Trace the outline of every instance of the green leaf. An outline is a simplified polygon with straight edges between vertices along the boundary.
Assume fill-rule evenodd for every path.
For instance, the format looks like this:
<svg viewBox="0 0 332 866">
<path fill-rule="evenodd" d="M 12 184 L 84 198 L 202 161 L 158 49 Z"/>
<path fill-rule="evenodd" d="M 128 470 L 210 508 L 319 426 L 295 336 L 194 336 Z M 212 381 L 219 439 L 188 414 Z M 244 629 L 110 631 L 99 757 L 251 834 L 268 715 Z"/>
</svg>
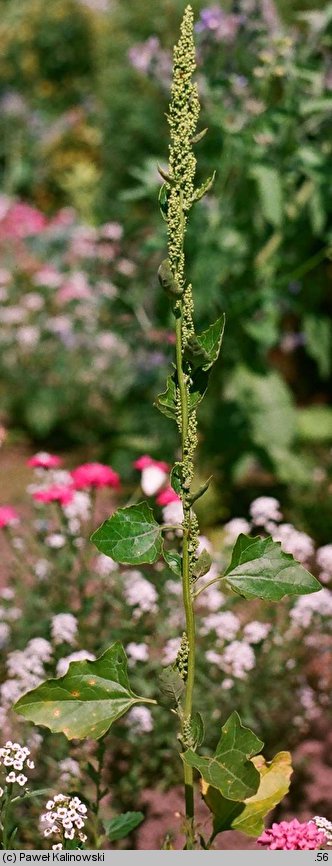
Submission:
<svg viewBox="0 0 332 866">
<path fill-rule="evenodd" d="M 197 342 L 198 344 L 204 352 L 206 357 L 204 363 L 200 364 L 205 372 L 215 363 L 219 355 L 223 337 L 225 325 L 225 313 L 217 320 L 212 324 L 201 334 L 197 336 Z"/>
<path fill-rule="evenodd" d="M 252 758 L 252 762 L 260 774 L 260 783 L 257 792 L 251 797 L 246 799 L 241 803 L 232 803 L 224 798 L 217 789 L 202 783 L 202 793 L 207 806 L 213 814 L 213 836 L 226 830 L 235 829 L 252 836 L 257 837 L 264 829 L 263 819 L 283 798 L 289 790 L 290 778 L 292 772 L 291 757 L 290 752 L 279 752 L 271 762 L 267 764 L 262 754 Z"/>
<path fill-rule="evenodd" d="M 322 379 L 327 379 L 331 371 L 332 349 L 332 326 L 331 321 L 327 316 L 309 315 L 305 316 L 303 325 L 306 342 L 306 349 L 311 358 L 317 363 L 319 373 Z"/>
<path fill-rule="evenodd" d="M 199 555 L 194 566 L 193 571 L 193 576 L 197 579 L 205 575 L 211 568 L 212 560 L 210 553 L 204 548 Z"/>
<path fill-rule="evenodd" d="M 168 211 L 168 206 L 169 190 L 165 182 L 161 187 L 159 193 L 158 198 L 160 210 L 162 216 L 165 221 L 167 221 Z"/>
<path fill-rule="evenodd" d="M 187 765 L 198 770 L 205 782 L 218 789 L 226 799 L 240 801 L 256 793 L 259 785 L 259 773 L 249 759 L 261 750 L 263 744 L 250 729 L 243 727 L 237 712 L 234 711 L 222 728 L 222 733 L 214 756 L 210 758 L 197 755 L 191 748 L 180 756 Z"/>
<path fill-rule="evenodd" d="M 162 694 L 171 700 L 173 704 L 177 705 L 182 695 L 185 688 L 185 684 L 178 671 L 171 665 L 164 668 L 158 676 L 159 687 Z"/>
<path fill-rule="evenodd" d="M 166 390 L 159 395 L 158 396 L 154 404 L 159 410 L 163 414 L 167 417 L 173 420 L 177 419 L 176 418 L 176 387 L 175 380 L 173 376 L 168 376 L 166 384 Z"/>
<path fill-rule="evenodd" d="M 149 505 L 144 501 L 134 505 L 119 509 L 98 528 L 91 536 L 91 540 L 100 551 L 120 563 L 128 564 L 154 563 L 162 551 L 162 540 L 161 529 L 154 517 L 153 512 Z"/>
<path fill-rule="evenodd" d="M 299 563 L 292 556 L 282 550 L 280 542 L 274 542 L 271 537 L 265 538 L 256 537 L 254 538 L 240 534 L 233 549 L 231 562 L 225 573 L 227 584 L 234 591 L 245 598 L 259 598 L 271 601 L 279 601 L 285 596 L 301 595 L 321 590 L 321 584 Z"/>
<path fill-rule="evenodd" d="M 188 407 L 190 415 L 195 410 L 202 400 L 206 392 L 208 384 L 209 378 L 209 374 L 201 368 L 199 368 L 193 371 L 192 378 L 192 383 L 190 387 L 190 393 Z"/>
<path fill-rule="evenodd" d="M 328 442 L 332 441 L 332 407 L 320 405 L 313 405 L 308 407 L 299 409 L 297 413 L 298 434 L 299 438 L 305 442 Z"/>
<path fill-rule="evenodd" d="M 194 192 L 192 199 L 192 203 L 198 201 L 211 189 L 215 179 L 216 174 L 215 170 L 212 175 L 205 180 Z"/>
<path fill-rule="evenodd" d="M 63 732 L 68 739 L 81 739 L 85 738 L 98 739 L 104 735 L 113 723 L 137 703 L 147 701 L 144 697 L 137 696 L 131 690 L 127 672 L 127 659 L 122 645 L 117 641 L 99 658 L 94 661 L 85 660 L 71 663 L 68 671 L 63 677 L 48 680 L 21 697 L 15 705 L 16 712 L 35 724 L 47 727 L 54 733 Z"/>
<path fill-rule="evenodd" d="M 188 495 L 188 500 L 190 504 L 191 505 L 192 505 L 198 500 L 206 493 L 208 489 L 213 476 L 210 476 L 206 481 L 201 484 L 199 488 Z"/>
<path fill-rule="evenodd" d="M 175 551 L 170 551 L 163 548 L 162 554 L 165 561 L 169 567 L 171 571 L 181 578 L 182 575 L 182 559 L 180 555 Z"/>
<path fill-rule="evenodd" d="M 144 816 L 142 812 L 126 812 L 110 820 L 104 820 L 103 823 L 106 834 L 108 838 L 111 842 L 117 841 L 127 836 L 143 822 Z"/>
<path fill-rule="evenodd" d="M 166 388 L 165 392 L 161 393 L 157 398 L 154 405 L 158 408 L 160 412 L 173 420 L 176 420 L 176 393 L 177 381 L 176 372 L 167 378 Z M 189 413 L 194 411 L 202 400 L 206 392 L 209 378 L 209 374 L 201 368 L 197 368 L 192 375 L 192 383 L 190 387 L 190 393 L 188 405 Z"/>
<path fill-rule="evenodd" d="M 183 482 L 183 466 L 181 462 L 176 462 L 173 466 L 171 471 L 170 478 L 171 485 L 174 491 L 179 495 L 181 495 Z"/>
<path fill-rule="evenodd" d="M 280 227 L 282 222 L 283 216 L 282 189 L 280 175 L 278 171 L 273 167 L 261 164 L 258 164 L 253 166 L 250 172 L 251 175 L 257 183 L 261 206 L 263 214 L 266 220 L 276 227 Z"/>
<path fill-rule="evenodd" d="M 252 760 L 261 777 L 260 784 L 257 792 L 250 798 L 246 799 L 244 811 L 234 820 L 233 825 L 234 829 L 240 830 L 251 836 L 257 837 L 264 829 L 264 824 L 263 819 L 283 798 L 288 793 L 292 771 L 291 756 L 289 752 L 285 751 L 277 754 L 270 763 L 267 763 L 262 755 L 253 758 Z"/>
<path fill-rule="evenodd" d="M 192 716 L 190 722 L 190 726 L 191 732 L 194 742 L 193 748 L 195 749 L 201 745 L 204 739 L 205 731 L 203 718 L 197 710 Z"/>
</svg>

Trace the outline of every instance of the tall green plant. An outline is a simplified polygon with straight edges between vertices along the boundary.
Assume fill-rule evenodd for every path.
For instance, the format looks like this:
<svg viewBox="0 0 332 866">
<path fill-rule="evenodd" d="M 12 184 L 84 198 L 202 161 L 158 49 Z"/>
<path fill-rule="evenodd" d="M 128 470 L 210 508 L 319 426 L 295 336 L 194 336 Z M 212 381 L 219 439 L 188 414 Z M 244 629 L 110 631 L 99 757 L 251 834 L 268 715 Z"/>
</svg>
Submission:
<svg viewBox="0 0 332 866">
<path fill-rule="evenodd" d="M 203 717 L 194 705 L 196 640 L 195 635 L 195 601 L 211 582 L 201 583 L 201 579 L 209 571 L 211 562 L 206 549 L 198 555 L 198 522 L 193 505 L 207 490 L 208 482 L 193 490 L 194 460 L 197 443 L 197 408 L 206 391 L 211 367 L 218 360 L 224 329 L 224 317 L 220 318 L 201 334 L 195 332 L 192 287 L 186 283 L 184 246 L 189 213 L 195 202 L 201 198 L 213 182 L 212 177 L 200 186 L 195 186 L 196 161 L 194 148 L 206 131 L 196 132 L 199 114 L 198 89 L 193 81 L 195 66 L 192 8 L 188 6 L 184 13 L 179 40 L 174 50 L 173 80 L 168 120 L 170 130 L 169 171 L 161 171 L 164 181 L 160 194 L 160 207 L 167 224 L 168 256 L 159 267 L 159 280 L 170 301 L 174 319 L 176 342 L 175 363 L 164 392 L 157 399 L 158 409 L 176 423 L 181 441 L 181 459 L 175 462 L 171 474 L 171 485 L 182 500 L 183 524 L 159 526 L 148 503 L 141 502 L 119 509 L 93 534 L 92 539 L 98 549 L 120 563 L 133 565 L 152 564 L 161 556 L 182 583 L 183 603 L 186 624 L 176 662 L 162 670 L 156 689 L 157 700 L 135 695 L 128 679 L 126 656 L 121 644 L 115 643 L 96 661 L 73 662 L 65 676 L 44 683 L 21 698 L 16 705 L 17 711 L 37 724 L 45 725 L 55 732 L 61 731 L 69 738 L 102 738 L 117 719 L 138 702 L 159 703 L 178 717 L 185 790 L 185 848 L 192 849 L 198 847 L 209 848 L 218 832 L 234 827 L 256 837 L 262 829 L 264 817 L 287 792 L 291 770 L 290 757 L 287 752 L 278 753 L 269 765 L 260 754 L 263 744 L 252 731 L 243 726 L 237 711 L 233 712 L 222 727 L 220 739 L 213 757 L 199 751 L 204 739 Z M 225 573 L 211 581 L 223 581 L 225 588 L 247 599 L 260 598 L 278 602 L 286 595 L 298 595 L 319 590 L 321 585 L 272 539 L 240 535 L 233 550 L 231 561 Z M 194 807 L 194 770 L 200 774 L 203 796 L 213 816 L 213 824 L 209 840 L 196 833 Z"/>
</svg>

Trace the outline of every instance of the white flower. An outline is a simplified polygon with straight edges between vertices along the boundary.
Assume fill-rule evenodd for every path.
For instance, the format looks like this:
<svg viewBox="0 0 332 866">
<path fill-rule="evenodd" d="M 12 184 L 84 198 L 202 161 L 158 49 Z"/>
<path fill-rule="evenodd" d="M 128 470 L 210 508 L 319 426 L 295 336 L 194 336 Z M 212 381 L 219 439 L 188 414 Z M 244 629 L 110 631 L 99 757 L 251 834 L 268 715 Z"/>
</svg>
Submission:
<svg viewBox="0 0 332 866">
<path fill-rule="evenodd" d="M 171 502 L 162 509 L 163 523 L 172 525 L 177 524 L 181 524 L 183 520 L 183 509 L 181 501 L 175 501 Z"/>
<path fill-rule="evenodd" d="M 141 661 L 143 662 L 148 660 L 149 656 L 149 650 L 148 646 L 144 643 L 140 643 L 130 642 L 126 647 L 126 652 L 129 657 L 134 661 Z"/>
<path fill-rule="evenodd" d="M 212 664 L 215 664 L 220 666 L 220 663 L 222 659 L 222 657 L 220 654 L 213 650 L 208 650 L 205 654 L 206 660 Z"/>
<path fill-rule="evenodd" d="M 103 554 L 101 554 L 96 557 L 95 562 L 95 569 L 96 573 L 102 577 L 106 577 L 114 571 L 118 570 L 119 566 L 112 558 L 107 556 Z"/>
<path fill-rule="evenodd" d="M 281 542 L 282 549 L 286 552 L 291 554 L 304 565 L 310 560 L 314 553 L 314 547 L 312 539 L 306 533 L 296 530 L 295 527 L 290 524 L 282 524 L 274 530 L 276 531 L 271 533 L 273 540 Z"/>
<path fill-rule="evenodd" d="M 72 797 L 59 794 L 54 796 L 53 800 L 48 801 L 46 805 L 47 812 L 41 815 L 40 820 L 48 825 L 43 832 L 44 836 L 47 837 L 54 834 L 63 839 L 67 839 L 71 840 L 76 839 L 83 841 L 83 836 L 85 841 L 87 837 L 81 833 L 81 828 L 84 828 L 86 818 L 81 816 L 88 812 L 85 806 L 78 797 Z M 53 850 L 61 850 L 64 843 L 60 842 L 52 846 Z"/>
<path fill-rule="evenodd" d="M 310 626 L 313 616 L 317 614 L 330 619 L 332 615 L 332 592 L 326 588 L 325 588 L 320 591 L 309 595 L 301 596 L 297 599 L 293 607 L 290 611 L 290 617 L 295 625 L 304 629 L 308 628 Z"/>
<path fill-rule="evenodd" d="M 321 816 L 316 816 L 312 819 L 316 826 L 325 832 L 327 841 L 326 842 L 327 845 L 330 846 L 332 845 L 332 822 Z"/>
<path fill-rule="evenodd" d="M 16 338 L 20 345 L 28 348 L 36 346 L 40 338 L 40 330 L 37 326 L 31 325 L 27 325 L 25 326 L 20 326 L 17 330 Z"/>
<path fill-rule="evenodd" d="M 152 465 L 147 467 L 142 470 L 141 479 L 141 486 L 143 491 L 146 496 L 152 496 L 159 491 L 165 482 L 168 476 L 166 472 L 158 466 Z"/>
<path fill-rule="evenodd" d="M 264 526 L 269 521 L 278 521 L 282 519 L 282 514 L 280 510 L 280 503 L 276 498 L 263 496 L 253 500 L 250 506 L 250 514 L 254 523 L 259 526 Z"/>
<path fill-rule="evenodd" d="M 145 612 L 156 613 L 158 596 L 155 588 L 138 570 L 126 571 L 123 576 L 124 580 L 124 594 L 127 604 L 136 608 L 133 613 L 133 617 L 137 619 Z"/>
<path fill-rule="evenodd" d="M 63 547 L 66 543 L 66 540 L 64 536 L 60 533 L 52 533 L 52 534 L 46 537 L 45 539 L 45 543 L 50 547 L 53 549 L 59 549 Z"/>
<path fill-rule="evenodd" d="M 68 757 L 59 762 L 59 781 L 64 785 L 69 784 L 72 780 L 80 778 L 81 774 L 80 766 L 78 762 L 70 757 Z M 60 807 L 58 810 L 58 814 L 60 814 Z"/>
<path fill-rule="evenodd" d="M 45 559 L 40 559 L 35 562 L 34 571 L 37 578 L 42 581 L 48 576 L 51 567 L 49 562 Z"/>
<path fill-rule="evenodd" d="M 74 645 L 76 642 L 76 637 L 78 625 L 76 617 L 70 613 L 60 613 L 53 616 L 51 624 L 51 632 L 53 641 L 57 645 L 62 643 L 66 643 Z"/>
<path fill-rule="evenodd" d="M 11 771 L 6 777 L 6 782 L 12 784 L 10 783 L 15 783 L 16 779 L 16 775 L 15 772 Z"/>
<path fill-rule="evenodd" d="M 162 660 L 163 664 L 168 665 L 173 663 L 176 659 L 181 643 L 181 637 L 172 638 L 167 641 L 163 649 L 162 656 Z"/>
<path fill-rule="evenodd" d="M 218 613 L 212 613 L 202 619 L 201 633 L 205 635 L 214 630 L 220 640 L 233 640 L 240 627 L 240 620 L 230 610 Z"/>
<path fill-rule="evenodd" d="M 1 649 L 5 646 L 8 641 L 10 637 L 11 629 L 10 631 L 10 626 L 6 623 L 0 623 L 0 649 Z"/>
<path fill-rule="evenodd" d="M 223 528 L 225 539 L 226 544 L 231 545 L 235 542 L 240 534 L 248 534 L 250 531 L 250 525 L 246 519 L 242 518 L 234 518 L 225 524 Z"/>
<path fill-rule="evenodd" d="M 0 798 L 2 797 L 4 793 L 4 789 L 0 787 Z"/>
<path fill-rule="evenodd" d="M 133 707 L 127 715 L 127 719 L 130 725 L 135 728 L 138 732 L 147 733 L 151 732 L 153 729 L 153 723 L 151 711 L 145 707 Z"/>
<path fill-rule="evenodd" d="M 244 631 L 244 637 L 246 641 L 251 644 L 255 644 L 258 643 L 266 638 L 271 629 L 271 624 L 263 623 L 259 621 L 252 621 L 245 626 Z"/>
<path fill-rule="evenodd" d="M 326 544 L 318 549 L 316 555 L 317 563 L 321 571 L 319 575 L 320 580 L 324 583 L 328 583 L 332 577 L 332 544 Z"/>
<path fill-rule="evenodd" d="M 222 656 L 221 666 L 224 671 L 239 679 L 245 679 L 247 672 L 255 667 L 255 655 L 250 645 L 244 641 L 235 640 L 228 645 L 225 649 Z"/>
<path fill-rule="evenodd" d="M 91 506 L 91 500 L 89 494 L 83 491 L 76 491 L 73 496 L 73 498 L 68 505 L 63 506 L 63 511 L 67 518 L 71 520 L 76 519 L 80 521 L 85 521 L 89 519 Z"/>
<path fill-rule="evenodd" d="M 20 786 L 24 786 L 25 785 L 27 781 L 27 777 L 23 774 L 21 774 L 16 777 L 16 781 Z"/>
<path fill-rule="evenodd" d="M 74 661 L 95 660 L 95 656 L 89 652 L 85 650 L 81 650 L 75 652 L 64 658 L 60 659 L 57 665 L 56 672 L 58 677 L 63 676 L 66 674 L 69 668 L 69 664 Z"/>
</svg>

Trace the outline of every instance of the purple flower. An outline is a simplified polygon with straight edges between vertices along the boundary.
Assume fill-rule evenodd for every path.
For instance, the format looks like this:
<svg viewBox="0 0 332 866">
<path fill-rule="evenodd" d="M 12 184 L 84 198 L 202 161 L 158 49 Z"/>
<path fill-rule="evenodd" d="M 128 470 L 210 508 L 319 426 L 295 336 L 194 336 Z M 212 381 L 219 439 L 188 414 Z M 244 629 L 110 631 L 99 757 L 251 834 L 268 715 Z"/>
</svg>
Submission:
<svg viewBox="0 0 332 866">
<path fill-rule="evenodd" d="M 217 5 L 204 8 L 200 14 L 200 19 L 196 26 L 196 31 L 200 33 L 205 33 L 210 32 L 214 37 L 216 41 L 230 43 L 233 41 L 237 34 L 238 29 L 243 20 L 242 16 L 226 13 Z"/>
<path fill-rule="evenodd" d="M 264 845 L 269 849 L 274 850 L 278 849 L 285 850 L 315 850 L 323 845 L 326 841 L 326 836 L 325 832 L 317 828 L 316 824 L 312 821 L 300 823 L 296 818 L 289 822 L 285 821 L 278 823 L 273 823 L 272 828 L 266 829 L 257 840 L 257 844 Z"/>
</svg>

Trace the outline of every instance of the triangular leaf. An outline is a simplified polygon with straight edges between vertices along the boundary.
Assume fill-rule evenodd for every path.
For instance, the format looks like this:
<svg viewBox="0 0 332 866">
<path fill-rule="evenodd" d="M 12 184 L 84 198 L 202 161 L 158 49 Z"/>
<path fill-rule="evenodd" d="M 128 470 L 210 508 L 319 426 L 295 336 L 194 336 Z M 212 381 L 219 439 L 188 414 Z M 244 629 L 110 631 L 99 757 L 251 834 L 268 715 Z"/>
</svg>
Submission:
<svg viewBox="0 0 332 866">
<path fill-rule="evenodd" d="M 300 595 L 317 591 L 321 589 L 321 584 L 299 563 L 292 556 L 282 550 L 280 542 L 274 542 L 271 537 L 265 538 L 256 537 L 254 538 L 241 534 L 238 538 L 233 550 L 231 562 L 225 573 L 228 586 L 240 595 L 246 598 L 259 598 L 271 601 L 279 601 L 285 596 Z"/>
<path fill-rule="evenodd" d="M 16 711 L 35 724 L 47 727 L 54 733 L 63 732 L 68 739 L 80 739 L 87 738 L 98 739 L 106 733 L 112 724 L 138 702 L 145 702 L 146 698 L 135 695 L 131 690 L 127 671 L 127 659 L 122 645 L 117 641 L 99 658 L 94 661 L 85 660 L 71 663 L 67 672 L 63 677 L 48 680 L 21 697 L 15 705 Z"/>
<path fill-rule="evenodd" d="M 163 414 L 167 417 L 173 420 L 177 419 L 176 418 L 176 385 L 175 380 L 173 376 L 168 376 L 166 384 L 166 390 L 157 396 L 156 400 L 154 404 L 159 410 Z"/>
<path fill-rule="evenodd" d="M 171 471 L 170 478 L 171 485 L 174 491 L 179 495 L 181 495 L 183 482 L 183 466 L 181 462 L 176 462 L 173 466 Z"/>
<path fill-rule="evenodd" d="M 263 744 L 250 729 L 244 727 L 237 713 L 233 712 L 223 727 L 221 736 L 214 757 L 202 757 L 198 755 L 190 748 L 181 756 L 186 764 L 198 770 L 205 782 L 218 789 L 227 800 L 241 801 L 257 792 L 259 784 L 259 773 L 249 759 L 260 751 Z"/>
<path fill-rule="evenodd" d="M 119 509 L 98 528 L 91 536 L 91 540 L 102 553 L 109 556 L 117 562 L 127 564 L 153 563 L 162 552 L 162 542 L 161 529 L 154 517 L 152 509 L 146 502 L 141 502 L 135 505 Z"/>
<path fill-rule="evenodd" d="M 213 365 L 218 358 L 222 342 L 225 325 L 225 313 L 217 320 L 212 324 L 201 334 L 197 336 L 197 342 L 208 357 L 202 365 L 202 369 L 206 371 Z"/>
<path fill-rule="evenodd" d="M 171 703 L 177 705 L 185 688 L 184 682 L 177 669 L 171 665 L 164 668 L 161 672 L 158 677 L 159 686 L 161 693 L 171 701 Z"/>
<path fill-rule="evenodd" d="M 193 576 L 197 579 L 203 576 L 210 570 L 212 563 L 212 559 L 210 553 L 204 548 L 199 555 L 193 568 Z"/>
<path fill-rule="evenodd" d="M 164 548 L 162 552 L 163 557 L 165 561 L 173 573 L 180 577 L 182 576 L 182 559 L 180 555 L 175 551 L 169 551 Z"/>
<path fill-rule="evenodd" d="M 211 188 L 215 180 L 216 172 L 214 171 L 212 175 L 205 180 L 194 192 L 192 199 L 193 202 L 199 201 Z"/>
<path fill-rule="evenodd" d="M 279 752 L 271 762 L 267 764 L 262 754 L 252 758 L 252 762 L 260 774 L 260 782 L 258 790 L 252 797 L 248 798 L 242 803 L 232 803 L 224 798 L 217 789 L 202 782 L 202 793 L 207 806 L 213 814 L 213 832 L 214 836 L 226 830 L 236 829 L 251 836 L 257 837 L 264 829 L 263 819 L 283 798 L 289 790 L 290 778 L 292 772 L 291 757 L 290 752 Z"/>
<path fill-rule="evenodd" d="M 142 812 L 126 812 L 110 820 L 104 820 L 103 823 L 106 834 L 110 841 L 117 841 L 127 836 L 143 822 L 144 816 Z"/>
<path fill-rule="evenodd" d="M 190 728 L 194 743 L 193 748 L 199 747 L 202 743 L 204 739 L 205 731 L 204 722 L 201 715 L 197 710 L 192 716 L 190 722 Z"/>
</svg>

